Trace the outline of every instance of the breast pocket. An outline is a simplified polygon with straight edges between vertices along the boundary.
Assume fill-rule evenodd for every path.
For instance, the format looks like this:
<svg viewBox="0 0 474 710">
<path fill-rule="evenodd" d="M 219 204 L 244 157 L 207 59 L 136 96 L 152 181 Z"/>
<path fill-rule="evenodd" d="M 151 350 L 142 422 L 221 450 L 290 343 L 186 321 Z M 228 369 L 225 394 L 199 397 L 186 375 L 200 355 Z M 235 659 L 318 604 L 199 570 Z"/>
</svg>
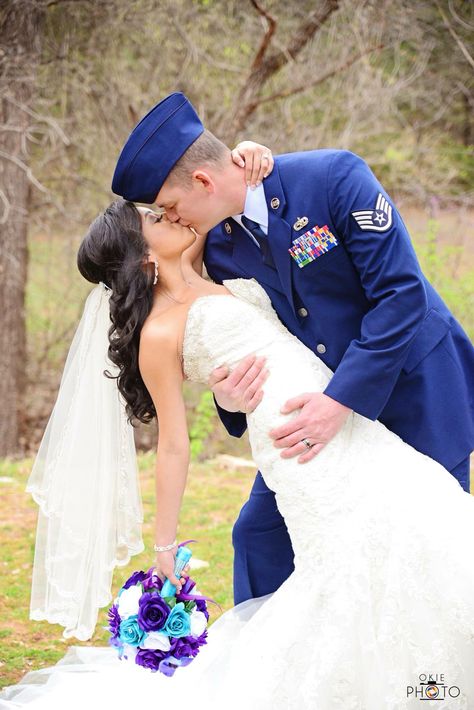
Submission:
<svg viewBox="0 0 474 710">
<path fill-rule="evenodd" d="M 296 270 L 304 275 L 312 275 L 312 274 L 323 270 L 339 259 L 343 258 L 344 252 L 343 247 L 339 244 L 331 249 L 327 252 L 320 255 L 300 268 Z"/>
<path fill-rule="evenodd" d="M 450 324 L 446 317 L 434 309 L 431 309 L 426 316 L 420 329 L 414 339 L 410 348 L 404 365 L 401 370 L 409 374 L 434 348 L 445 336 L 450 328 Z"/>
</svg>

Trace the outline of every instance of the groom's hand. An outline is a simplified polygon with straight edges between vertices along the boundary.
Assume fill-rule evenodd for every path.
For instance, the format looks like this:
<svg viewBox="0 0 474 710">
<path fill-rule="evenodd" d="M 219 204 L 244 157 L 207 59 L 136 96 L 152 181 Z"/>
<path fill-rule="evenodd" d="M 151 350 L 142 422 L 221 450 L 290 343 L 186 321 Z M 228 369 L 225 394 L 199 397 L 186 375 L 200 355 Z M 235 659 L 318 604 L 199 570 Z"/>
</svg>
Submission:
<svg viewBox="0 0 474 710">
<path fill-rule="evenodd" d="M 208 382 L 219 406 L 229 412 L 237 412 L 250 413 L 257 407 L 263 396 L 262 386 L 268 375 L 268 370 L 264 369 L 265 358 L 252 355 L 241 360 L 230 375 L 228 366 L 222 366 L 212 371 Z"/>
<path fill-rule="evenodd" d="M 299 455 L 298 462 L 303 463 L 308 461 L 315 457 L 328 442 L 338 433 L 352 410 L 323 393 L 305 393 L 287 401 L 280 410 L 282 415 L 301 408 L 300 414 L 283 425 L 268 432 L 273 441 L 275 447 L 284 449 L 280 454 L 282 458 L 289 458 Z M 309 450 L 301 439 L 306 439 L 313 445 Z"/>
</svg>

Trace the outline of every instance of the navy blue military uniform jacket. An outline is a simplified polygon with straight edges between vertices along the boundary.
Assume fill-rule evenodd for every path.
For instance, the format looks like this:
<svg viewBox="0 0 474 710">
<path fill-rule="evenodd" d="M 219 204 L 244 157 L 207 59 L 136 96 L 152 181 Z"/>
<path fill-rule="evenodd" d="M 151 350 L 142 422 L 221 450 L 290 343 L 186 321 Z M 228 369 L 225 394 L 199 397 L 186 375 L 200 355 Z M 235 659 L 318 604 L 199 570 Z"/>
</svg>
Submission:
<svg viewBox="0 0 474 710">
<path fill-rule="evenodd" d="M 324 149 L 276 156 L 274 170 L 263 182 L 269 216 L 268 239 L 276 268 L 264 264 L 259 249 L 235 220 L 230 218 L 209 231 L 203 259 L 209 275 L 217 284 L 228 278 L 254 278 L 264 287 L 283 324 L 335 372 L 324 393 L 364 416 L 381 422 L 415 448 L 439 461 L 450 471 L 474 449 L 474 348 L 465 332 L 423 274 L 406 228 L 386 192 L 363 160 L 349 151 Z M 241 436 L 246 428 L 245 414 L 227 412 L 218 407 L 219 414 L 230 435 Z M 303 381 L 294 391 L 307 392 Z"/>
</svg>

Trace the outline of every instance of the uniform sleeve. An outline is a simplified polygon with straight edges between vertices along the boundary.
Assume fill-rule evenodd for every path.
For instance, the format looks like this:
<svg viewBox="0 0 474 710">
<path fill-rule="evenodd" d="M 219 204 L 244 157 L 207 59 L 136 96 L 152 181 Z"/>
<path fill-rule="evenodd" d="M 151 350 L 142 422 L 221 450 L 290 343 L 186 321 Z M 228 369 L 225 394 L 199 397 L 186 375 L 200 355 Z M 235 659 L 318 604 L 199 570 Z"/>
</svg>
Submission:
<svg viewBox="0 0 474 710">
<path fill-rule="evenodd" d="M 334 224 L 357 272 L 370 307 L 362 320 L 359 338 L 351 341 L 324 393 L 372 420 L 377 418 L 389 399 L 416 333 L 420 328 L 427 311 L 427 299 L 421 270 L 405 225 L 386 192 L 363 160 L 349 151 L 337 151 L 329 168 L 327 189 L 329 208 Z"/>
<path fill-rule="evenodd" d="M 246 415 L 241 412 L 228 412 L 220 407 L 214 396 L 214 402 L 219 416 L 228 433 L 232 436 L 239 438 L 241 437 L 247 428 L 247 424 Z"/>
</svg>

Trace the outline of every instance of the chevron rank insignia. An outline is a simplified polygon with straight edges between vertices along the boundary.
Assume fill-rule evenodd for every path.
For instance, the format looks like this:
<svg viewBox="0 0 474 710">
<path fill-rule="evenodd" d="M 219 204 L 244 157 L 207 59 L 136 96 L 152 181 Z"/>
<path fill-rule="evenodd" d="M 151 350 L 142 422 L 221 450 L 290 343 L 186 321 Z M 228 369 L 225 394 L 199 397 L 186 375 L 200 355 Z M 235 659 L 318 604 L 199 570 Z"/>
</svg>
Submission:
<svg viewBox="0 0 474 710">
<path fill-rule="evenodd" d="M 392 226 L 392 207 L 381 193 L 379 193 L 377 199 L 376 204 L 374 209 L 356 211 L 351 213 L 361 230 L 382 232 L 386 231 Z"/>
<path fill-rule="evenodd" d="M 321 227 L 316 226 L 309 230 L 299 237 L 293 240 L 293 245 L 288 251 L 297 264 L 300 269 L 339 244 L 338 240 L 329 230 L 327 225 Z"/>
</svg>

